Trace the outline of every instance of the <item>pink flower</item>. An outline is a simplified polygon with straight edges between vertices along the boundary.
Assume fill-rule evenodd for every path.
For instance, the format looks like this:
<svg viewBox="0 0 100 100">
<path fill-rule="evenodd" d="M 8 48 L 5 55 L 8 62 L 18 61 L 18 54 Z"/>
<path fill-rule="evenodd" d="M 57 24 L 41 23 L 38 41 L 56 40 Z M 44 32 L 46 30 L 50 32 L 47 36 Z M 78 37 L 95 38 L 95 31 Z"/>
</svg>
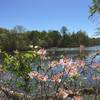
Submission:
<svg viewBox="0 0 100 100">
<path fill-rule="evenodd" d="M 100 68 L 100 64 L 94 62 L 93 64 L 92 62 L 92 67 L 95 68 Z"/>
<path fill-rule="evenodd" d="M 48 76 L 44 76 L 43 80 L 42 81 L 46 82 L 48 80 Z"/>
<path fill-rule="evenodd" d="M 65 72 L 71 77 L 77 74 L 78 72 L 78 70 L 76 66 L 72 66 L 68 68 L 65 68 Z"/>
<path fill-rule="evenodd" d="M 82 100 L 82 97 L 80 96 L 74 96 L 74 100 Z"/>
<path fill-rule="evenodd" d="M 69 74 L 70 78 L 71 77 L 77 74 L 77 69 L 75 68 L 73 69 L 71 69 L 68 74 Z"/>
<path fill-rule="evenodd" d="M 52 76 L 51 79 L 53 82 L 61 82 L 61 78 L 64 74 L 65 73 L 61 72 L 57 74 Z"/>
<path fill-rule="evenodd" d="M 44 48 L 40 48 L 42 49 L 39 49 L 37 53 L 40 55 L 45 55 L 46 54 L 46 50 Z"/>
<path fill-rule="evenodd" d="M 67 93 L 65 89 L 61 88 L 60 87 L 57 94 L 56 92 L 56 96 L 63 97 L 63 99 L 67 98 L 69 94 Z"/>
<path fill-rule="evenodd" d="M 75 65 L 79 68 L 81 68 L 85 66 L 85 62 L 83 60 L 77 59 L 76 58 Z"/>
<path fill-rule="evenodd" d="M 28 75 L 31 77 L 29 78 L 33 78 L 37 76 L 38 74 L 38 72 L 34 71 L 30 72 Z"/>
<path fill-rule="evenodd" d="M 100 76 L 93 76 L 92 79 L 95 80 L 100 80 Z"/>
<path fill-rule="evenodd" d="M 68 66 L 70 66 L 72 64 L 72 60 L 64 58 L 65 59 L 60 59 L 59 64 L 65 67 Z"/>
<path fill-rule="evenodd" d="M 52 61 L 51 63 L 50 61 L 49 68 L 53 68 L 57 66 L 58 64 L 58 62 L 56 61 Z"/>
<path fill-rule="evenodd" d="M 39 73 L 37 77 L 36 78 L 40 81 L 44 81 L 45 83 L 48 79 L 48 76 L 44 76 L 40 74 Z"/>
<path fill-rule="evenodd" d="M 36 78 L 37 80 L 46 82 L 48 80 L 48 76 L 45 76 L 35 71 L 32 72 L 31 71 L 28 75 L 31 77 L 29 78 Z"/>
</svg>

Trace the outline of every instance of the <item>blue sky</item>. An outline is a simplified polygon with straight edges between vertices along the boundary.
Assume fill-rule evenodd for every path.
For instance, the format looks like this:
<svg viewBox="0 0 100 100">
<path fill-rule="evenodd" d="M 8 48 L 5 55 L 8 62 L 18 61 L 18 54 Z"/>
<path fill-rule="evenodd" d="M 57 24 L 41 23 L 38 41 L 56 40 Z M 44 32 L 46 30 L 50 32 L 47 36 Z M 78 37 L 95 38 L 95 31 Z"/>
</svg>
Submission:
<svg viewBox="0 0 100 100">
<path fill-rule="evenodd" d="M 0 0 L 0 27 L 2 27 L 10 29 L 17 25 L 21 25 L 23 26 L 29 30 L 41 30 L 39 31 L 46 30 L 54 29 L 56 30 L 60 30 L 62 26 L 66 26 L 69 30 L 70 32 L 75 31 L 75 32 L 81 29 L 81 30 L 85 31 L 90 35 L 88 36 L 93 36 L 94 33 L 96 28 L 98 25 L 90 19 L 88 19 L 89 13 L 89 5 L 90 5 L 92 0 Z"/>
</svg>

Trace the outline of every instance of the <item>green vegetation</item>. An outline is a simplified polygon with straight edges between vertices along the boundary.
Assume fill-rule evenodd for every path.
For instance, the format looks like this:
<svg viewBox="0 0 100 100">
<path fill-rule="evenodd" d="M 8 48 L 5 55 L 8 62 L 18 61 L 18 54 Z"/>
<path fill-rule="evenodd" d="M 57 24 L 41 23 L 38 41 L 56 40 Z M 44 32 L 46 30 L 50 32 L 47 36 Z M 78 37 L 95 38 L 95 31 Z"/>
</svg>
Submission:
<svg viewBox="0 0 100 100">
<path fill-rule="evenodd" d="M 92 5 L 90 7 L 90 13 L 92 17 L 94 14 L 100 14 L 100 0 L 92 0 Z"/>
<path fill-rule="evenodd" d="M 92 0 L 92 3 L 90 7 L 89 12 L 90 12 L 90 17 L 91 17 L 95 15 L 97 16 L 98 15 L 99 16 L 100 15 L 100 0 Z M 100 27 L 98 27 L 96 28 L 96 36 L 100 36 Z M 100 17 L 99 17 L 100 18 Z"/>
<path fill-rule="evenodd" d="M 47 32 L 48 31 L 40 31 L 42 32 L 33 30 L 31 31 L 26 31 L 24 27 L 18 25 L 11 30 L 6 29 L 2 28 L 0 28 L 0 49 L 3 51 L 10 51 L 10 52 L 17 49 L 18 50 L 27 50 L 31 49 L 29 47 L 30 44 L 34 46 L 38 45 L 39 46 L 47 48 L 56 47 L 77 47 L 81 44 L 86 45 L 84 46 L 89 46 L 100 45 L 100 38 L 90 38 L 87 34 L 86 32 L 79 30 L 81 31 L 76 32 L 72 32 L 72 33 L 68 31 L 68 29 L 64 26 L 62 27 L 60 32 L 56 30 L 51 30 Z"/>
<path fill-rule="evenodd" d="M 7 71 L 11 72 L 11 73 L 16 75 L 16 83 L 15 81 L 16 87 L 23 87 L 25 91 L 29 91 L 29 87 L 28 87 L 30 79 L 29 75 L 27 74 L 30 73 L 32 70 L 32 62 L 36 60 L 37 59 L 39 59 L 39 57 L 35 49 L 35 51 L 34 51 L 33 49 L 33 52 L 28 52 L 30 51 L 26 52 L 22 52 L 14 51 L 14 54 L 13 55 L 3 52 L 2 53 L 4 57 L 3 60 L 2 64 L 3 62 L 3 69 L 5 72 L 9 72 Z M 20 79 L 24 81 L 22 82 L 17 80 L 18 78 L 22 78 Z"/>
</svg>

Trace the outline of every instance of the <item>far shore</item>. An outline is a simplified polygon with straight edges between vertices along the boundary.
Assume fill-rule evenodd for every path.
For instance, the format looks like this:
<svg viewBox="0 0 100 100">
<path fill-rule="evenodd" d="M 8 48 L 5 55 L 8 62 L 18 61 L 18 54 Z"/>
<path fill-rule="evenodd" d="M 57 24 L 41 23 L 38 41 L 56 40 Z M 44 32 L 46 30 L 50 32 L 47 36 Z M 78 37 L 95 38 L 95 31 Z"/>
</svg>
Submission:
<svg viewBox="0 0 100 100">
<path fill-rule="evenodd" d="M 47 51 L 63 51 L 70 50 L 71 51 L 76 50 L 80 50 L 80 47 L 62 47 L 64 48 L 56 47 L 50 47 L 52 48 L 47 48 Z M 96 47 L 97 48 L 98 46 L 100 51 L 100 45 L 95 45 L 97 46 L 87 46 L 86 45 L 85 50 L 90 50 Z M 97 51 L 99 50 L 94 50 Z"/>
</svg>

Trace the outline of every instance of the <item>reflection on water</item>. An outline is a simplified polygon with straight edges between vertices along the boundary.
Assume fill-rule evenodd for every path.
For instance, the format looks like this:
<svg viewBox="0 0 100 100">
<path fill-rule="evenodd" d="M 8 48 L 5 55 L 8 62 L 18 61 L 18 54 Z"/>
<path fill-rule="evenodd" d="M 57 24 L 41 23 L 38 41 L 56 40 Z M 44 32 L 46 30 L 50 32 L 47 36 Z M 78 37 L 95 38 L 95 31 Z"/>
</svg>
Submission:
<svg viewBox="0 0 100 100">
<path fill-rule="evenodd" d="M 61 56 L 67 56 L 72 57 L 76 57 L 80 52 L 79 48 L 54 48 L 50 49 L 47 49 L 47 50 L 49 53 L 52 58 L 53 56 L 53 59 L 59 58 Z M 96 46 L 92 47 L 86 47 L 84 52 L 86 56 L 87 55 L 91 55 L 95 52 L 98 51 L 100 51 L 100 46 Z M 99 60 L 100 59 L 100 55 L 99 55 L 94 59 Z M 88 57 L 89 57 L 90 56 L 88 56 Z"/>
<path fill-rule="evenodd" d="M 74 53 L 79 53 L 80 48 L 51 48 L 53 49 L 49 49 L 46 51 L 51 51 L 52 52 L 53 51 L 58 52 L 62 52 L 71 53 L 69 54 Z M 86 47 L 85 50 L 86 52 L 90 52 L 99 51 L 100 50 L 100 46 L 96 46 L 92 47 Z"/>
</svg>

